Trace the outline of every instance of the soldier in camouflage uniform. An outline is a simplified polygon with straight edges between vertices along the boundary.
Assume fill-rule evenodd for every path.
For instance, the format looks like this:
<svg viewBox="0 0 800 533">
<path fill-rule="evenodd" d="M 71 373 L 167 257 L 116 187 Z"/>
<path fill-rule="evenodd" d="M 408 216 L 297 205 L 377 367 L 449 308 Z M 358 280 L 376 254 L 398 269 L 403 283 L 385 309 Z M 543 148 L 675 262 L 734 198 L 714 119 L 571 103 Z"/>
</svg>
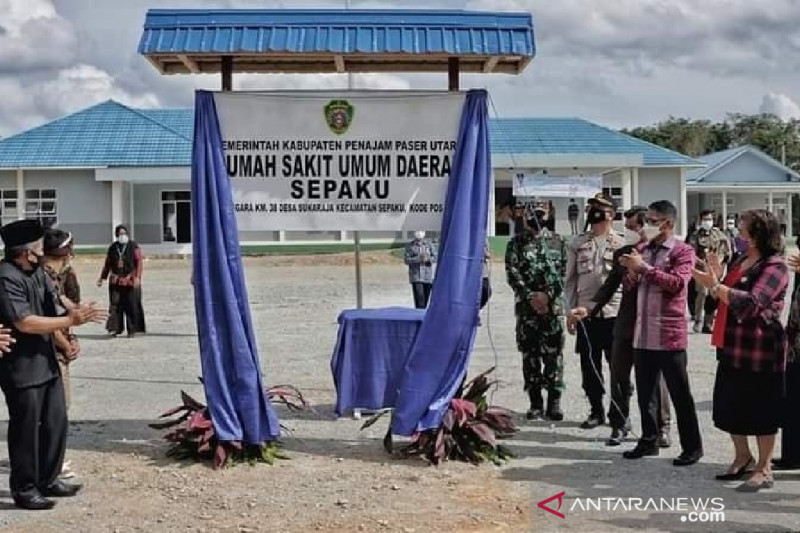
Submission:
<svg viewBox="0 0 800 533">
<path fill-rule="evenodd" d="M 508 245 L 505 259 L 508 282 L 515 294 L 516 335 L 518 348 L 523 357 L 523 375 L 530 402 L 527 419 L 535 419 L 544 416 L 542 388 L 548 389 L 547 417 L 556 421 L 564 419 L 560 404 L 563 385 L 563 355 L 564 337 L 562 293 L 562 282 L 566 265 L 566 246 L 562 237 L 544 228 L 543 223 L 548 212 L 544 203 L 537 202 L 522 231 L 512 238 Z"/>
</svg>

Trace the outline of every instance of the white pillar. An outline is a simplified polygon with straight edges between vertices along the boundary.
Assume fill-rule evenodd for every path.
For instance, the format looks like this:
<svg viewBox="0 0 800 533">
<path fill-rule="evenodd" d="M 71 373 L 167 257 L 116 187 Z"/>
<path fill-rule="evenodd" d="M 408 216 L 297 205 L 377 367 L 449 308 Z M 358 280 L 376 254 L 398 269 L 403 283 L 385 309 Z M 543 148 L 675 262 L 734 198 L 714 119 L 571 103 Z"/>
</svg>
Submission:
<svg viewBox="0 0 800 533">
<path fill-rule="evenodd" d="M 684 168 L 680 168 L 679 176 L 680 178 L 679 206 L 680 220 L 680 229 L 679 234 L 686 237 L 688 234 L 687 192 L 685 175 L 686 169 Z"/>
<path fill-rule="evenodd" d="M 620 170 L 621 178 L 622 200 L 622 209 L 626 210 L 631 208 L 633 204 L 633 187 L 632 170 L 629 168 L 625 168 Z"/>
<path fill-rule="evenodd" d="M 721 212 L 723 220 L 723 223 L 727 223 L 728 216 L 727 209 L 727 191 L 723 189 L 722 193 L 721 204 Z"/>
<path fill-rule="evenodd" d="M 768 211 L 773 212 L 774 210 L 774 193 L 771 189 L 768 193 Z"/>
<path fill-rule="evenodd" d="M 345 242 L 347 239 L 347 231 L 340 231 L 339 234 L 339 239 L 341 242 Z"/>
<path fill-rule="evenodd" d="M 640 205 L 639 194 L 639 170 L 637 166 L 632 169 L 631 188 L 631 196 L 633 205 Z"/>
<path fill-rule="evenodd" d="M 123 182 L 119 181 L 111 181 L 111 205 L 112 235 L 115 227 L 122 223 L 124 199 L 123 190 Z"/>
<path fill-rule="evenodd" d="M 16 179 L 17 201 L 17 217 L 19 221 L 25 218 L 25 197 L 24 176 L 24 172 L 21 168 L 16 170 Z"/>
<path fill-rule="evenodd" d="M 135 186 L 133 182 L 129 182 L 129 227 L 130 235 L 131 239 L 135 239 Z"/>
</svg>

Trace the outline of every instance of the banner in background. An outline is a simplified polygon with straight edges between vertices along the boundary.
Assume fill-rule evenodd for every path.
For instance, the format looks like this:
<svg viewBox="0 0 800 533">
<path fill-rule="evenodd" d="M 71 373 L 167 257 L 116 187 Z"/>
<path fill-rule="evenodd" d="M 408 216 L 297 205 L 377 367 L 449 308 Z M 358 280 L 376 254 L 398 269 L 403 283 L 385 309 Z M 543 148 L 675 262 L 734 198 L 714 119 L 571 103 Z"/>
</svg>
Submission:
<svg viewBox="0 0 800 533">
<path fill-rule="evenodd" d="M 373 231 L 440 230 L 443 206 L 466 94 L 447 92 L 356 92 L 213 93 L 221 128 L 227 172 L 230 178 L 239 231 L 299 230 L 304 231 Z"/>
<path fill-rule="evenodd" d="M 602 191 L 603 183 L 603 176 L 554 176 L 548 173 L 541 172 L 533 174 L 517 173 L 513 180 L 513 195 L 517 197 L 529 197 L 533 196 L 550 197 L 583 198 L 589 198 Z"/>
</svg>

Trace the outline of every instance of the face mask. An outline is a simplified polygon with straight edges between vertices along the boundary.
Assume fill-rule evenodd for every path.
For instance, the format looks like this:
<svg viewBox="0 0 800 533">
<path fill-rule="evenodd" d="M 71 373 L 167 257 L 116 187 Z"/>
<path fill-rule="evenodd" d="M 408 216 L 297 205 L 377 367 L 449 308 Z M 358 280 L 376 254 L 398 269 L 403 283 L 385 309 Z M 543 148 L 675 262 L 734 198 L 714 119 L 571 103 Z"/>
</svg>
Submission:
<svg viewBox="0 0 800 533">
<path fill-rule="evenodd" d="M 546 217 L 546 213 L 544 211 L 536 210 L 533 216 L 528 219 L 528 228 L 532 230 L 539 231 L 544 227 Z"/>
<path fill-rule="evenodd" d="M 29 254 L 28 259 L 29 263 L 36 268 L 40 266 L 42 259 L 44 256 L 36 251 L 32 250 L 29 250 Z"/>
<path fill-rule="evenodd" d="M 129 240 L 129 239 L 128 235 L 123 234 L 123 235 L 118 236 L 117 240 L 119 243 L 120 244 L 124 245 L 128 244 Z"/>
<path fill-rule="evenodd" d="M 651 241 L 656 238 L 661 234 L 661 227 L 649 224 L 646 224 L 643 231 L 644 231 L 645 238 L 649 241 Z"/>
<path fill-rule="evenodd" d="M 600 223 L 606 221 L 606 214 L 605 210 L 596 207 L 592 207 L 588 213 L 588 219 L 592 225 L 593 224 Z"/>
<path fill-rule="evenodd" d="M 625 245 L 635 245 L 639 243 L 641 239 L 641 235 L 637 232 L 632 230 L 626 229 L 624 233 L 624 237 Z"/>
<path fill-rule="evenodd" d="M 701 228 L 706 231 L 710 231 L 713 227 L 713 222 L 708 220 L 705 220 L 701 221 Z"/>
</svg>

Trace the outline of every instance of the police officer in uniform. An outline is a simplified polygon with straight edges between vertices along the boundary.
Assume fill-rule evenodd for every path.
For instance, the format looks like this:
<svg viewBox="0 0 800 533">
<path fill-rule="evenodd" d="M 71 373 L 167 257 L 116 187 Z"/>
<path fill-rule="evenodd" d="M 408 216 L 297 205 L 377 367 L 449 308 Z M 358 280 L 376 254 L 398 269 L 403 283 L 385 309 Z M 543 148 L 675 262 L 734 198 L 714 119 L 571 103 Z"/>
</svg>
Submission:
<svg viewBox="0 0 800 533">
<path fill-rule="evenodd" d="M 600 193 L 593 199 L 587 218 L 592 227 L 589 231 L 575 238 L 568 248 L 565 289 L 569 309 L 584 308 L 590 309 L 594 307 L 592 300 L 613 270 L 615 252 L 625 244 L 623 238 L 611 230 L 617 207 L 612 199 Z M 576 349 L 581 358 L 582 385 L 590 404 L 590 414 L 580 427 L 590 429 L 606 423 L 602 397 L 605 392 L 602 368 L 603 356 L 610 365 L 614 326 L 621 299 L 621 290 L 617 289 L 614 294 L 596 316 L 587 318 L 578 325 L 572 321 L 567 324 L 570 334 L 577 334 Z"/>
<path fill-rule="evenodd" d="M 566 263 L 566 246 L 562 237 L 546 229 L 544 225 L 547 215 L 546 204 L 537 200 L 532 216 L 528 216 L 519 232 L 508 243 L 505 259 L 507 280 L 515 295 L 516 335 L 518 349 L 522 353 L 525 388 L 529 395 L 530 407 L 526 417 L 530 420 L 540 418 L 545 414 L 543 401 L 542 388 L 548 391 L 546 416 L 551 420 L 558 421 L 563 420 L 560 400 L 563 388 L 563 356 L 564 334 L 563 327 L 562 280 Z"/>
<path fill-rule="evenodd" d="M 56 505 L 49 497 L 73 497 L 82 487 L 65 483 L 58 479 L 62 469 L 67 433 L 67 420 L 64 391 L 52 338 L 53 332 L 92 321 L 102 322 L 106 314 L 92 305 L 77 306 L 59 300 L 51 282 L 39 264 L 43 254 L 43 230 L 38 221 L 22 220 L 0 227 L 0 235 L 5 247 L 5 258 L 0 264 L 0 322 L 12 326 L 12 335 L 17 341 L 0 360 L 0 387 L 4 394 L 9 414 L 8 443 L 11 470 L 10 479 L 11 496 L 18 507 L 31 510 L 46 510 Z"/>
<path fill-rule="evenodd" d="M 727 236 L 722 230 L 714 227 L 714 218 L 715 212 L 711 210 L 704 210 L 700 216 L 700 227 L 687 239 L 687 243 L 694 248 L 697 258 L 704 261 L 709 253 L 714 253 L 724 266 L 732 257 L 731 244 Z M 695 320 L 693 329 L 694 333 L 711 333 L 715 314 L 715 300 L 709 297 L 709 290 L 695 283 L 696 296 L 694 302 L 693 315 Z"/>
</svg>

